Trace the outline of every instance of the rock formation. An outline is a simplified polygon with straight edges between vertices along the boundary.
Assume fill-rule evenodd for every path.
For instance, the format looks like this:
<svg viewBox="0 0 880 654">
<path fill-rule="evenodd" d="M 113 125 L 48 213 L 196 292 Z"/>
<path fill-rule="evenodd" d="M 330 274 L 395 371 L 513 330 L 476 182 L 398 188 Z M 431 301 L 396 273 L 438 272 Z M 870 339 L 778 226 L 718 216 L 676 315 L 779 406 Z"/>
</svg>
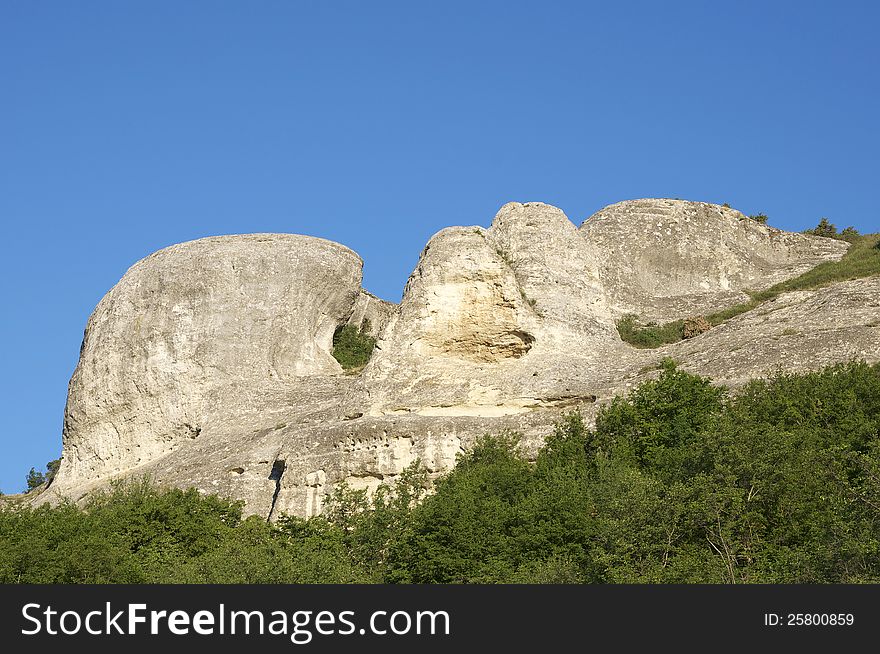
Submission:
<svg viewBox="0 0 880 654">
<path fill-rule="evenodd" d="M 677 200 L 635 200 L 618 203 L 601 210 L 583 223 L 579 230 L 595 247 L 600 263 L 601 279 L 618 314 L 632 313 L 659 322 L 716 311 L 747 300 L 746 290 L 761 290 L 798 275 L 826 260 L 840 258 L 848 247 L 845 242 L 786 232 L 755 221 L 730 207 Z"/>
<path fill-rule="evenodd" d="M 512 429 L 523 433 L 522 451 L 533 454 L 552 423 L 572 408 L 592 417 L 600 403 L 651 375 L 662 357 L 672 356 L 686 368 L 732 385 L 776 369 L 804 369 L 853 358 L 880 359 L 880 278 L 866 278 L 812 291 L 790 293 L 688 340 L 655 350 L 636 350 L 619 339 L 614 322 L 628 312 L 653 320 L 672 320 L 720 309 L 745 298 L 744 291 L 764 288 L 845 254 L 847 243 L 782 231 L 762 225 L 725 206 L 667 200 L 637 200 L 606 207 L 577 228 L 560 210 L 542 203 L 510 203 L 501 208 L 490 227 L 450 227 L 436 234 L 425 248 L 397 306 L 361 290 L 361 258 L 341 245 L 306 236 L 265 234 L 208 238 L 164 249 L 135 264 L 99 304 L 88 323 L 65 414 L 63 462 L 54 482 L 36 501 L 78 498 L 113 478 L 150 474 L 155 480 L 245 500 L 246 512 L 272 519 L 284 513 L 308 516 L 320 513 L 325 494 L 342 480 L 357 488 L 375 489 L 418 458 L 435 477 L 450 469 L 459 453 L 484 433 Z M 366 325 L 379 340 L 367 367 L 357 374 L 346 374 L 331 355 L 333 331 L 342 324 Z"/>
</svg>

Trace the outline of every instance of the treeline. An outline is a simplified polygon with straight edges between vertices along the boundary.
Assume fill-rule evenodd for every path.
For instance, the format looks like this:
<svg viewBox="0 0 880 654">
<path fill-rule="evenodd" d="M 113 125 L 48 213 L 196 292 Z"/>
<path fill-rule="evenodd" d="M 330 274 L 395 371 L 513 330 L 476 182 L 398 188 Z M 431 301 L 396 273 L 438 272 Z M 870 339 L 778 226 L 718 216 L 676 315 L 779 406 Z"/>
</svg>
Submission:
<svg viewBox="0 0 880 654">
<path fill-rule="evenodd" d="M 0 582 L 9 583 L 521 583 L 880 583 L 880 366 L 854 362 L 800 375 L 783 374 L 749 384 L 733 395 L 666 362 L 657 380 L 645 382 L 626 398 L 617 398 L 600 412 L 594 429 L 587 429 L 577 414 L 569 415 L 548 437 L 535 462 L 527 462 L 517 452 L 514 433 L 484 438 L 426 493 L 426 473 L 416 464 L 373 498 L 341 486 L 329 499 L 326 515 L 314 519 L 285 518 L 271 525 L 256 517 L 242 520 L 240 504 L 191 491 L 158 490 L 146 482 L 117 487 L 83 506 L 0 509 Z"/>
</svg>

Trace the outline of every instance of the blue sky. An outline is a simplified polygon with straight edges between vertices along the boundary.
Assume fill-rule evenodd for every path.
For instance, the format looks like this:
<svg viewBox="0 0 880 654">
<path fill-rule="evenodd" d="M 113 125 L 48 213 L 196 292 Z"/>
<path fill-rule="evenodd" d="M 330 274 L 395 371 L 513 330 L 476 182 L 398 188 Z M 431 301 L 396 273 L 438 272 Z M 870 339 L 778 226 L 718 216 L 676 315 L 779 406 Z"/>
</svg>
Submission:
<svg viewBox="0 0 880 654">
<path fill-rule="evenodd" d="M 880 11 L 876 2 L 421 2 L 40 1 L 6 0 L 0 4 L 0 216 L 2 220 L 3 366 L 0 381 L 0 490 L 21 491 L 26 471 L 60 455 L 63 406 L 87 317 L 101 297 L 135 261 L 163 246 L 208 235 L 267 231 L 303 233 L 339 241 L 364 256 L 366 289 L 396 302 L 426 240 L 443 226 L 488 223 L 505 201 L 544 201 L 561 207 L 576 224 L 610 202 L 642 197 L 672 197 L 730 204 L 747 213 L 765 212 L 775 226 L 801 231 L 824 217 L 868 232 L 880 229 L 877 195 L 880 178 L 880 48 L 876 34 Z"/>
</svg>

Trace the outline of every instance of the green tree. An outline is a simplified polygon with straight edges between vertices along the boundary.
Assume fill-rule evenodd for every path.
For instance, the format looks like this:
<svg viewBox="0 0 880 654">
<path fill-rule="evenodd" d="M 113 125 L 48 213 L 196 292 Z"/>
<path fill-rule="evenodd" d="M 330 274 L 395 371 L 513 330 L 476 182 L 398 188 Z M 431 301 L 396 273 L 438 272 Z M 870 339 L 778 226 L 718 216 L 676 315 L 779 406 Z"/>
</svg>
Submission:
<svg viewBox="0 0 880 654">
<path fill-rule="evenodd" d="M 50 480 L 55 476 L 60 466 L 61 460 L 60 458 L 55 460 L 49 461 L 46 465 L 46 471 L 47 469 L 46 477 Z"/>
<path fill-rule="evenodd" d="M 805 231 L 805 233 L 821 237 L 834 238 L 838 236 L 836 227 L 834 224 L 830 223 L 828 219 L 823 217 L 820 220 L 816 227 Z"/>
<path fill-rule="evenodd" d="M 667 359 L 661 363 L 661 373 L 658 379 L 644 382 L 627 397 L 618 397 L 600 411 L 596 420 L 595 446 L 607 455 L 672 478 L 688 477 L 706 469 L 712 442 L 705 438 L 704 429 L 720 411 L 726 394 L 723 389 L 712 385 L 710 380 L 689 374 L 678 369 L 674 361 Z"/>
<path fill-rule="evenodd" d="M 46 465 L 46 472 L 41 472 L 32 467 L 26 477 L 27 490 L 31 491 L 44 484 L 49 484 L 56 474 L 60 465 L 60 459 L 56 459 L 48 462 Z"/>
<path fill-rule="evenodd" d="M 27 489 L 28 491 L 32 491 L 42 485 L 46 482 L 46 476 L 32 467 L 26 477 Z"/>
<path fill-rule="evenodd" d="M 499 436 L 480 438 L 471 452 L 461 457 L 455 469 L 447 476 L 437 481 L 434 494 L 427 497 L 413 514 L 413 527 L 391 545 L 386 580 L 392 582 L 423 583 L 490 583 L 509 579 L 516 569 L 519 561 L 514 532 L 521 523 L 519 504 L 528 492 L 532 476 L 531 467 L 515 452 L 516 434 L 505 433 Z"/>
</svg>

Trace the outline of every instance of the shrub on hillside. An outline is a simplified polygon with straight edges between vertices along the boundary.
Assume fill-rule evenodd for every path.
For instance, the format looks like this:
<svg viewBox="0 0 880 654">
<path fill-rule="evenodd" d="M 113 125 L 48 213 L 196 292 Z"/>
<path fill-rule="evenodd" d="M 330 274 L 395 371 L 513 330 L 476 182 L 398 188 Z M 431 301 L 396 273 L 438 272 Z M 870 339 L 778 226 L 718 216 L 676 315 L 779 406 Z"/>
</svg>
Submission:
<svg viewBox="0 0 880 654">
<path fill-rule="evenodd" d="M 338 327 L 333 336 L 333 347 L 332 354 L 345 370 L 354 370 L 364 367 L 369 360 L 377 340 L 369 334 L 370 328 L 370 321 L 365 319 L 359 329 L 353 325 L 346 325 Z"/>
<path fill-rule="evenodd" d="M 827 218 L 822 218 L 816 227 L 811 229 L 807 229 L 804 233 L 834 239 L 851 241 L 857 239 L 860 235 L 858 231 L 850 225 L 839 232 L 834 224 L 829 222 Z"/>
<path fill-rule="evenodd" d="M 60 458 L 46 463 L 46 472 L 41 472 L 32 467 L 26 477 L 27 491 L 31 491 L 42 485 L 51 483 L 60 465 Z"/>
<path fill-rule="evenodd" d="M 836 226 L 827 219 L 827 218 L 822 217 L 815 228 L 805 230 L 803 233 L 821 237 L 832 238 L 838 237 Z"/>
<path fill-rule="evenodd" d="M 684 321 L 680 320 L 660 325 L 652 322 L 642 326 L 638 320 L 638 316 L 630 314 L 625 316 L 617 323 L 618 333 L 623 341 L 638 348 L 655 348 L 665 344 L 677 342 L 684 338 Z"/>
</svg>

